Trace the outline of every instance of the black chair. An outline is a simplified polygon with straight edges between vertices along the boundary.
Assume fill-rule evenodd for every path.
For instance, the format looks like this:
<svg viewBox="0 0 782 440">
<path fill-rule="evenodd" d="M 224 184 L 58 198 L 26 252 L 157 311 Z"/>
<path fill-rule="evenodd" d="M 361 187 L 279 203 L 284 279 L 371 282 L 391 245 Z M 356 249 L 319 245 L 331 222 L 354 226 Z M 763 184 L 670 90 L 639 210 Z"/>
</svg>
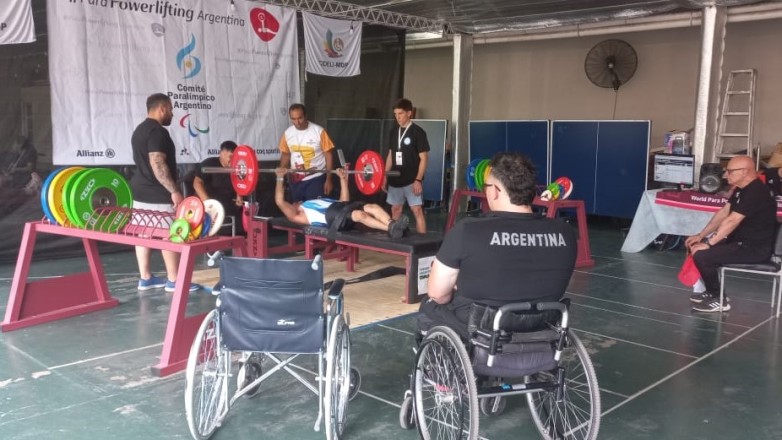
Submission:
<svg viewBox="0 0 782 440">
<path fill-rule="evenodd" d="M 725 271 L 732 271 L 759 274 L 773 277 L 773 283 L 771 303 L 772 310 L 776 306 L 776 317 L 778 318 L 780 314 L 780 303 L 782 303 L 782 228 L 778 227 L 774 246 L 771 257 L 768 262 L 752 264 L 727 264 L 720 267 L 720 304 L 724 300 L 725 278 Z"/>
</svg>

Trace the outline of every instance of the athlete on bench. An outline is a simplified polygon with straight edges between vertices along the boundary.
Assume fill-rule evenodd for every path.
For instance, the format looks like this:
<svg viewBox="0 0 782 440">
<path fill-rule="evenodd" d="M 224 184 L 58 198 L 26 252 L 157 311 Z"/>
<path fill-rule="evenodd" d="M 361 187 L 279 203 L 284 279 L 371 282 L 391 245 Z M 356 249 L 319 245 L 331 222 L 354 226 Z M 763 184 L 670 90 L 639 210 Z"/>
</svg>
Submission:
<svg viewBox="0 0 782 440">
<path fill-rule="evenodd" d="M 330 228 L 336 231 L 344 231 L 352 229 L 357 222 L 371 228 L 387 232 L 390 237 L 396 239 L 400 238 L 404 235 L 409 223 L 409 218 L 403 215 L 397 220 L 392 220 L 389 214 L 379 205 L 362 202 L 349 202 L 348 176 L 341 167 L 337 172 L 340 179 L 340 201 L 326 198 L 322 198 L 305 201 L 299 204 L 293 204 L 285 200 L 283 184 L 287 169 L 278 167 L 275 171 L 276 175 L 275 202 L 288 220 L 296 224 L 317 226 Z"/>
</svg>

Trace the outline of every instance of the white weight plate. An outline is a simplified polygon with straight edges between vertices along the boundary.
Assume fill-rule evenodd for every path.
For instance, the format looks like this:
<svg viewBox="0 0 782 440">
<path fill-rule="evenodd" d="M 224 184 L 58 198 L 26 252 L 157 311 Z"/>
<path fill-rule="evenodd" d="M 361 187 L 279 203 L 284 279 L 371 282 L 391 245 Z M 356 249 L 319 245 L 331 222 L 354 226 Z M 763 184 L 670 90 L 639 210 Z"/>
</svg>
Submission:
<svg viewBox="0 0 782 440">
<path fill-rule="evenodd" d="M 212 220 L 208 234 L 209 237 L 214 236 L 222 226 L 225 219 L 225 210 L 222 204 L 218 201 L 214 199 L 208 199 L 204 201 L 204 208 L 206 213 Z"/>
</svg>

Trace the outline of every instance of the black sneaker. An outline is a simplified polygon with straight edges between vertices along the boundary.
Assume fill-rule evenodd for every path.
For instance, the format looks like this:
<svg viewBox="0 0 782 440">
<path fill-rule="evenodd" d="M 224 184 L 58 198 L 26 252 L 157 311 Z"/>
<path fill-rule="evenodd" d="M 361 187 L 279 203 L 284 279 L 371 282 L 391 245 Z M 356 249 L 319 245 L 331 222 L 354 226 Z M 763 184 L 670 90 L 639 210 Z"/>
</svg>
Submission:
<svg viewBox="0 0 782 440">
<path fill-rule="evenodd" d="M 713 297 L 713 296 L 706 292 L 701 292 L 703 293 L 696 293 L 690 296 L 689 299 L 692 303 L 700 304 L 705 302 L 709 302 Z"/>
<path fill-rule="evenodd" d="M 403 238 L 405 231 L 408 227 L 409 223 L 409 219 L 406 215 L 402 215 L 399 219 L 393 220 L 389 223 L 388 230 L 388 234 L 391 238 L 396 239 Z"/>
<path fill-rule="evenodd" d="M 701 312 L 722 312 L 729 311 L 731 308 L 727 297 L 725 297 L 723 302 L 721 305 L 718 297 L 712 297 L 711 299 L 703 302 L 703 303 L 694 305 L 693 310 Z"/>
</svg>

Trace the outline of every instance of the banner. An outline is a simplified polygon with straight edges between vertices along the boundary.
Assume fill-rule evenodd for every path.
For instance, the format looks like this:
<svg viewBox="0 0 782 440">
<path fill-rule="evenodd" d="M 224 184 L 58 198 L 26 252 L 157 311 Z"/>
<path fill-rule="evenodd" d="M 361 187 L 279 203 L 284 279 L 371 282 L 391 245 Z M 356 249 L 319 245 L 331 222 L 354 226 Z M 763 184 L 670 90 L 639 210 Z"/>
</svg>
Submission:
<svg viewBox="0 0 782 440">
<path fill-rule="evenodd" d="M 321 75 L 343 77 L 355 76 L 360 74 L 360 62 L 362 29 L 361 22 L 349 21 L 326 18 L 311 14 L 306 12 L 302 12 L 304 29 L 306 60 L 306 71 Z"/>
<path fill-rule="evenodd" d="M 0 44 L 8 44 L 27 43 L 36 41 L 31 4 L 31 0 L 7 0 L 0 4 Z"/>
<path fill-rule="evenodd" d="M 289 123 L 287 111 L 289 104 L 300 101 L 295 10 L 242 0 L 227 1 L 195 0 L 176 2 L 165 0 L 47 0 L 53 136 L 53 163 L 60 165 L 116 165 L 133 163 L 130 140 L 133 131 L 146 117 L 146 98 L 153 93 L 166 93 L 172 100 L 174 117 L 168 129 L 177 148 L 177 163 L 194 163 L 218 154 L 220 143 L 227 140 L 252 146 L 261 160 L 279 159 L 278 141 Z"/>
</svg>

